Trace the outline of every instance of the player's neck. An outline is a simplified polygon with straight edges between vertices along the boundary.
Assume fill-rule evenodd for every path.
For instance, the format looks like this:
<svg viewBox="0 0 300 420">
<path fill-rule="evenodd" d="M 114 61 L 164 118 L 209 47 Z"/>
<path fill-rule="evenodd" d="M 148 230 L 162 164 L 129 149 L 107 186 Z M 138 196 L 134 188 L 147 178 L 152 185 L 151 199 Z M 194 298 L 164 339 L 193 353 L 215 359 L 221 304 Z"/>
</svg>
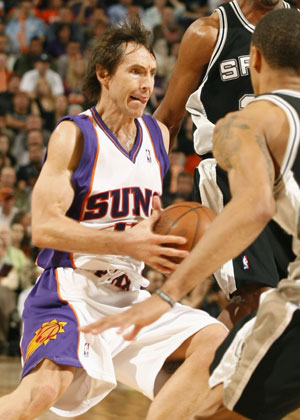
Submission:
<svg viewBox="0 0 300 420">
<path fill-rule="evenodd" d="M 291 90 L 295 91 L 300 92 L 300 77 L 294 75 L 296 74 L 288 73 L 285 69 L 283 72 L 279 71 L 267 75 L 262 79 L 255 90 L 257 95 L 274 91 L 281 90 Z"/>
<path fill-rule="evenodd" d="M 273 4 L 269 5 L 267 1 L 265 2 L 259 2 L 255 0 L 238 0 L 238 3 L 245 17 L 249 22 L 255 26 L 264 15 L 273 10 L 279 9 L 283 7 L 283 0 L 273 0 Z"/>
<path fill-rule="evenodd" d="M 101 107 L 99 103 L 96 106 L 97 113 L 98 112 L 105 124 L 118 140 L 124 149 L 129 153 L 135 142 L 136 137 L 137 133 L 137 127 L 136 122 L 134 118 L 120 115 L 120 112 L 112 112 L 109 107 Z"/>
</svg>

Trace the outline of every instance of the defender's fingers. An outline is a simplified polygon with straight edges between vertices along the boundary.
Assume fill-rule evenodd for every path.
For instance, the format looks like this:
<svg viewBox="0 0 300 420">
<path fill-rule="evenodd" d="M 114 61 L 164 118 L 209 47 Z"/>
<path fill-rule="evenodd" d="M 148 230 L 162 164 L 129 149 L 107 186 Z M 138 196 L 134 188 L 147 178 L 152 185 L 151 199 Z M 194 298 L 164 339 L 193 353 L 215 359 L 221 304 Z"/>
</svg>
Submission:
<svg viewBox="0 0 300 420">
<path fill-rule="evenodd" d="M 182 236 L 172 235 L 157 235 L 157 239 L 158 243 L 163 244 L 175 244 L 182 245 L 186 243 L 187 241 L 187 239 L 186 238 Z"/>
</svg>

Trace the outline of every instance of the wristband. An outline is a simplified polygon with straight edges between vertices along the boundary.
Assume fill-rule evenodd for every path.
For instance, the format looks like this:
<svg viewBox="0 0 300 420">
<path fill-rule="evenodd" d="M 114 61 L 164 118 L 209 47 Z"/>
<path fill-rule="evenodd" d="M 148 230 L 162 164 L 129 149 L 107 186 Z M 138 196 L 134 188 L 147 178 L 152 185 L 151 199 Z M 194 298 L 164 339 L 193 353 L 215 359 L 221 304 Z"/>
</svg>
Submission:
<svg viewBox="0 0 300 420">
<path fill-rule="evenodd" d="M 176 302 L 168 295 L 163 291 L 159 289 L 157 289 L 154 293 L 158 295 L 164 300 L 168 303 L 169 303 L 171 307 L 174 307 Z"/>
</svg>

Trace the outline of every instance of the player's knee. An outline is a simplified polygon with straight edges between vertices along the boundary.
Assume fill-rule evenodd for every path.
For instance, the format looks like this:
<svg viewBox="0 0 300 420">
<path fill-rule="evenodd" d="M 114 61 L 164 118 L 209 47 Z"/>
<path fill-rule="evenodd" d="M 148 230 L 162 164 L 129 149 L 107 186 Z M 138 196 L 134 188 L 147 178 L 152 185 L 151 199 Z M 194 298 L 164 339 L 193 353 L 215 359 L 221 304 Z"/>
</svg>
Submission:
<svg viewBox="0 0 300 420">
<path fill-rule="evenodd" d="M 38 411 L 45 410 L 53 405 L 54 401 L 61 395 L 60 388 L 57 384 L 46 383 L 42 383 L 38 388 L 38 389 L 31 393 L 31 401 L 30 405 L 33 412 Z"/>
<path fill-rule="evenodd" d="M 205 352 L 210 355 L 215 353 L 214 352 L 227 336 L 228 332 L 226 328 L 220 324 L 214 324 L 206 327 L 199 331 L 193 338 L 191 349 L 191 353 L 196 353 L 200 352 L 203 356 Z"/>
</svg>

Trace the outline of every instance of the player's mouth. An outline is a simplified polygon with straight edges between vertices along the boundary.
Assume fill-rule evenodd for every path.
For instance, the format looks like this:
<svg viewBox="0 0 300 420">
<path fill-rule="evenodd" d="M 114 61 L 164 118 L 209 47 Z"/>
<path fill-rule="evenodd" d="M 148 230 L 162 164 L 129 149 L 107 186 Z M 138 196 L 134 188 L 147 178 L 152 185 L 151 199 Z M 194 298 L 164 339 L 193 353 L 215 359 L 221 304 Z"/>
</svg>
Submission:
<svg viewBox="0 0 300 420">
<path fill-rule="evenodd" d="M 146 104 L 147 103 L 149 98 L 145 96 L 135 96 L 131 95 L 130 98 L 134 100 L 136 100 L 142 103 L 142 104 Z"/>
</svg>

